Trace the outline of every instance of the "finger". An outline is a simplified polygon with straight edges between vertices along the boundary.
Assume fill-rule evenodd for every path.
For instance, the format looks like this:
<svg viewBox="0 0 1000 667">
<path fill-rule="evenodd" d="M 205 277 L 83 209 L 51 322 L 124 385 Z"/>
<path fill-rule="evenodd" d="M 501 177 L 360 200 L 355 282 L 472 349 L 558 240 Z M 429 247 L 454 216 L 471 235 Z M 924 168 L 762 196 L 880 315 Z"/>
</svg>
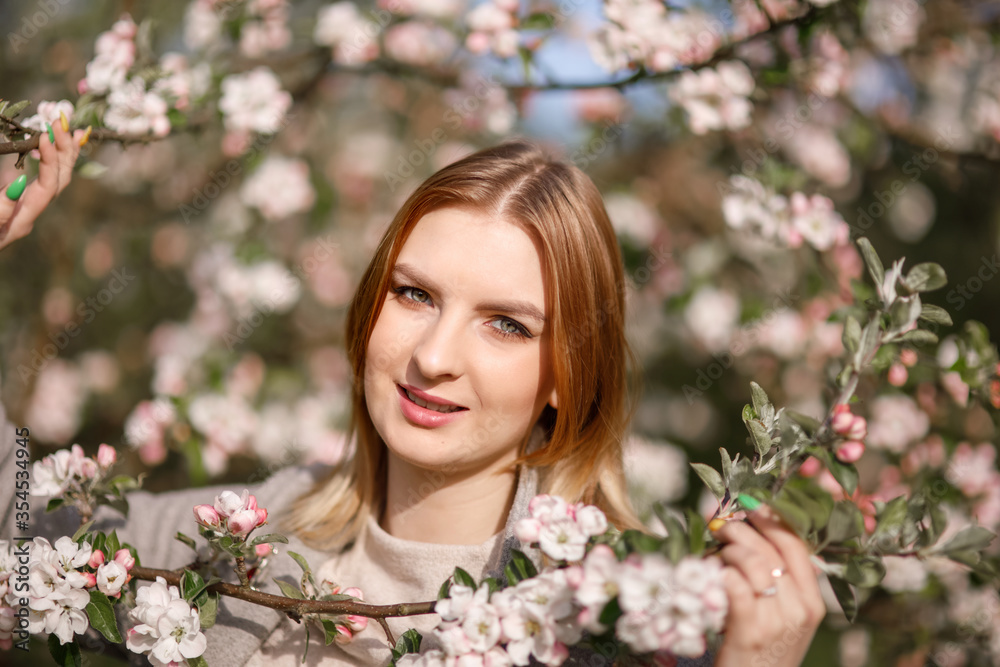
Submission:
<svg viewBox="0 0 1000 667">
<path fill-rule="evenodd" d="M 740 543 L 734 543 L 726 546 L 718 554 L 726 564 L 738 570 L 751 585 L 756 596 L 770 587 L 776 586 L 778 582 L 771 572 L 775 569 L 782 566 L 776 553 L 768 554 Z M 785 587 L 779 587 L 779 591 Z"/>
<path fill-rule="evenodd" d="M 49 139 L 47 131 L 43 130 L 39 136 L 39 151 L 40 155 L 39 176 L 36 182 L 38 188 L 49 194 L 49 201 L 56 195 L 58 184 L 58 149 Z M 26 192 L 25 197 L 30 193 Z"/>
<path fill-rule="evenodd" d="M 769 575 L 774 568 L 783 566 L 783 562 L 780 554 L 773 544 L 762 534 L 750 525 L 742 521 L 728 521 L 725 525 L 714 533 L 715 537 L 723 543 L 734 544 L 740 544 L 761 555 L 764 559 L 761 569 Z"/>
<path fill-rule="evenodd" d="M 810 559 L 811 552 L 805 542 L 783 524 L 770 508 L 763 508 L 755 512 L 750 513 L 749 518 L 753 525 L 777 550 L 787 569 L 787 574 L 802 597 L 804 606 L 813 614 L 825 615 L 826 609 L 820 592 L 818 580 Z"/>
<path fill-rule="evenodd" d="M 759 620 L 759 610 L 756 597 L 751 584 L 738 569 L 726 566 L 723 570 L 723 584 L 729 600 L 729 608 L 726 623 L 726 641 L 742 642 L 749 638 L 735 636 L 734 631 L 747 628 L 757 628 Z"/>
<path fill-rule="evenodd" d="M 79 148 L 71 132 L 63 130 L 61 119 L 53 125 L 57 151 L 57 183 L 56 194 L 60 193 L 70 182 L 73 168 L 79 153 Z"/>
</svg>

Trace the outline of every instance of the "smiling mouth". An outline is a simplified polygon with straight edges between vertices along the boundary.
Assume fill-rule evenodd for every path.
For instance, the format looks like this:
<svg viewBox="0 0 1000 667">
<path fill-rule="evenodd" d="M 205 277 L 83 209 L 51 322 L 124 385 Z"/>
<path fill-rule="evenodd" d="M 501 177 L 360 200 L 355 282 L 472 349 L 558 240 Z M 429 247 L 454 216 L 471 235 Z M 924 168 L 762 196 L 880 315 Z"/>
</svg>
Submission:
<svg viewBox="0 0 1000 667">
<path fill-rule="evenodd" d="M 408 390 L 402 387 L 400 387 L 410 401 L 419 406 L 424 408 L 445 414 L 469 409 L 459 406 L 447 406 L 429 402 L 422 399 L 414 395 Z"/>
</svg>

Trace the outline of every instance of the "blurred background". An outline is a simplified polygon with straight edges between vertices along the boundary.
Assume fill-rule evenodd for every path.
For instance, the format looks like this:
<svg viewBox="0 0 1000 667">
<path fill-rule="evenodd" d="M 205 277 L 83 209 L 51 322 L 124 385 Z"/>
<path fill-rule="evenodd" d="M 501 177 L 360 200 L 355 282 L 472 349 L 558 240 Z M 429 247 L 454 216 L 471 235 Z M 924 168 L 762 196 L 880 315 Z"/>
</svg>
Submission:
<svg viewBox="0 0 1000 667">
<path fill-rule="evenodd" d="M 865 492 L 875 497 L 907 476 L 906 454 L 938 441 L 951 454 L 973 446 L 990 475 L 979 486 L 950 482 L 980 506 L 979 522 L 996 525 L 995 402 L 990 406 L 992 369 L 979 369 L 969 337 L 999 330 L 1000 61 L 996 45 L 1000 3 L 897 0 L 854 2 L 488 2 L 425 0 L 357 4 L 274 0 L 165 2 L 10 0 L 1 3 L 0 99 L 31 102 L 18 116 L 27 128 L 64 108 L 73 126 L 150 136 L 142 142 L 90 141 L 71 184 L 37 222 L 31 236 L 0 254 L 0 392 L 13 421 L 30 427 L 36 457 L 77 442 L 91 455 L 102 442 L 116 446 L 125 473 L 149 472 L 144 487 L 156 491 L 210 484 L 259 482 L 279 467 L 304 462 L 336 463 L 351 452 L 346 438 L 349 389 L 343 334 L 347 305 L 382 232 L 404 199 L 426 176 L 462 156 L 513 135 L 530 136 L 588 173 L 604 194 L 629 275 L 629 336 L 642 362 L 644 390 L 627 451 L 636 502 L 715 509 L 687 462 L 718 464 L 718 447 L 750 453 L 740 413 L 753 378 L 776 403 L 820 418 L 830 406 L 845 314 L 854 302 L 877 297 L 853 241 L 868 236 L 884 263 L 937 261 L 950 282 L 923 300 L 947 309 L 955 322 L 904 364 L 885 354 L 859 392 L 863 407 L 888 396 L 867 419 L 880 438 L 860 465 Z M 954 585 L 922 568 L 897 574 L 850 628 L 834 606 L 814 645 L 808 665 L 993 664 L 1000 656 L 996 594 Z M 18 155 L 0 155 L 0 184 L 18 177 Z M 990 610 L 972 633 L 955 630 L 984 608 Z M 17 664 L 45 664 L 47 651 L 37 647 Z M 23 164 L 32 178 L 37 162 L 28 155 Z"/>
</svg>

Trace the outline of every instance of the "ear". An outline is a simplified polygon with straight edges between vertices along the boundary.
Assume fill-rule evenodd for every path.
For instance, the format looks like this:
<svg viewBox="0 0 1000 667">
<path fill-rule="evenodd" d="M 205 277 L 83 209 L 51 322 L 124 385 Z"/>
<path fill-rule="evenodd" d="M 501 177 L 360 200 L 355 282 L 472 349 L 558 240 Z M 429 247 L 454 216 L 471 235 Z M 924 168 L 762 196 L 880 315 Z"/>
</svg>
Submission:
<svg viewBox="0 0 1000 667">
<path fill-rule="evenodd" d="M 558 401 L 557 392 L 555 388 L 554 388 L 549 398 L 548 403 L 554 409 L 558 409 Z"/>
</svg>

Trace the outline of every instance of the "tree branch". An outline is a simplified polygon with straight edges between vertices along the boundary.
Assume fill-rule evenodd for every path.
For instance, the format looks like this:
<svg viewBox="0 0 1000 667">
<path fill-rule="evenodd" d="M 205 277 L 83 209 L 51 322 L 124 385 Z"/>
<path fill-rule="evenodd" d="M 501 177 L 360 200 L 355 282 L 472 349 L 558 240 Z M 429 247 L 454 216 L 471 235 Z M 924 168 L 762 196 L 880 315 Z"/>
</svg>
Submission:
<svg viewBox="0 0 1000 667">
<path fill-rule="evenodd" d="M 265 593 L 225 582 L 220 582 L 208 586 L 206 590 L 274 609 L 287 614 L 296 621 L 306 614 L 354 615 L 377 619 L 420 615 L 433 613 L 435 601 L 404 603 L 389 605 L 375 605 L 353 601 L 343 601 L 303 600 Z M 180 586 L 181 572 L 149 568 L 136 566 L 130 572 L 134 578 L 154 582 L 158 576 L 164 578 L 168 584 Z"/>
</svg>

